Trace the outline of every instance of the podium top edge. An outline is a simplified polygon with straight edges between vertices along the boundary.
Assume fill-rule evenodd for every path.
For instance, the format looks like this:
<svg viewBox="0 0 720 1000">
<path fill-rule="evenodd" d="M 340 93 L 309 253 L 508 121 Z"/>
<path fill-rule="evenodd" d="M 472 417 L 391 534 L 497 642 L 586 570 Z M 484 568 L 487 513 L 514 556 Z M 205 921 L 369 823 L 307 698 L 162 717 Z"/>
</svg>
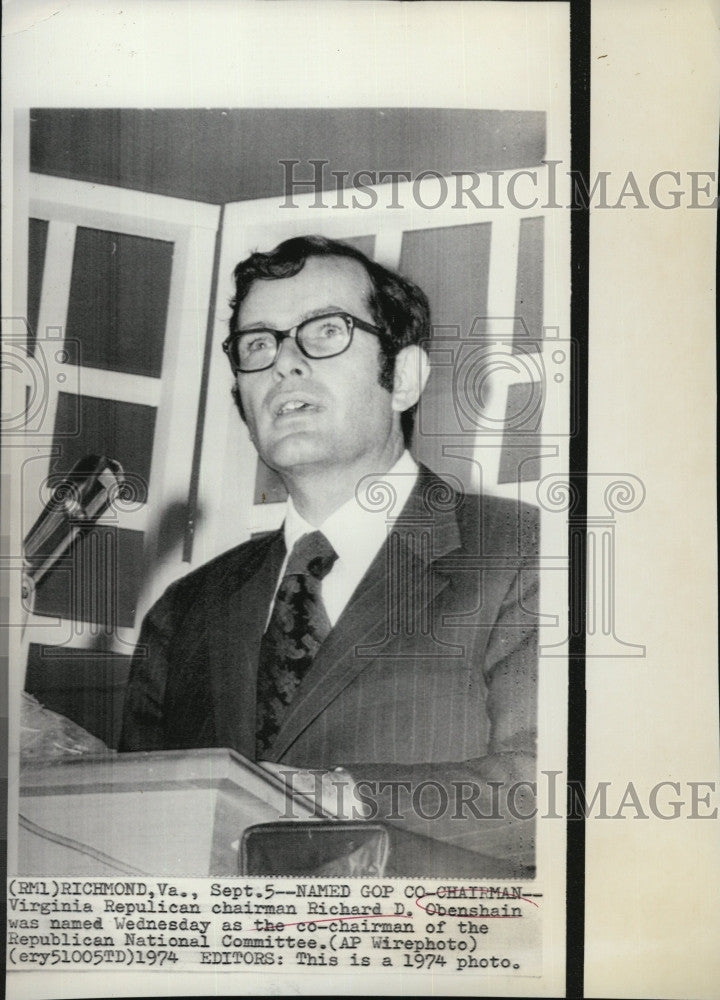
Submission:
<svg viewBox="0 0 720 1000">
<path fill-rule="evenodd" d="M 20 795 L 50 794 L 75 788 L 79 791 L 84 785 L 86 791 L 101 791 L 103 786 L 111 786 L 117 791 L 119 786 L 200 785 L 214 787 L 226 782 L 244 788 L 250 783 L 268 785 L 280 790 L 283 783 L 258 765 L 229 748 L 200 749 L 102 754 L 24 763 L 20 771 Z"/>
</svg>

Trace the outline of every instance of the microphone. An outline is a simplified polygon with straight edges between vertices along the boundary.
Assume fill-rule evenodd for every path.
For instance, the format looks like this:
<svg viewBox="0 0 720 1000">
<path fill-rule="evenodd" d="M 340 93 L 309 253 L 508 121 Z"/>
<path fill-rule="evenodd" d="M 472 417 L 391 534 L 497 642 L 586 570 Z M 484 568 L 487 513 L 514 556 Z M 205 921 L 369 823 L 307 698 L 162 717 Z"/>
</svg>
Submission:
<svg viewBox="0 0 720 1000">
<path fill-rule="evenodd" d="M 125 480 L 123 469 L 120 463 L 105 456 L 89 455 L 78 461 L 53 489 L 52 496 L 24 540 L 23 600 L 30 598 L 37 584 L 53 567 L 77 539 L 91 528 L 112 503 Z"/>
</svg>

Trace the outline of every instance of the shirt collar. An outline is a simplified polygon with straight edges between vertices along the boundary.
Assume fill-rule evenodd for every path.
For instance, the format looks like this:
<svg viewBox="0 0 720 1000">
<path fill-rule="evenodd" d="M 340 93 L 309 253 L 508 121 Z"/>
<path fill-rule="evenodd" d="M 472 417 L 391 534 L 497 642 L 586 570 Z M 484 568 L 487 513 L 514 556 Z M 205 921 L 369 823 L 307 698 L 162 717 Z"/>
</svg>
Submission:
<svg viewBox="0 0 720 1000">
<path fill-rule="evenodd" d="M 398 518 L 416 483 L 420 468 L 406 449 L 393 467 L 386 474 L 370 477 L 361 483 L 361 489 L 336 510 L 317 528 L 310 524 L 297 511 L 290 496 L 287 501 L 284 528 L 284 539 L 287 553 L 291 552 L 294 545 L 302 535 L 317 530 L 322 531 L 338 555 L 338 559 L 348 565 L 369 566 L 386 538 L 389 526 Z"/>
</svg>

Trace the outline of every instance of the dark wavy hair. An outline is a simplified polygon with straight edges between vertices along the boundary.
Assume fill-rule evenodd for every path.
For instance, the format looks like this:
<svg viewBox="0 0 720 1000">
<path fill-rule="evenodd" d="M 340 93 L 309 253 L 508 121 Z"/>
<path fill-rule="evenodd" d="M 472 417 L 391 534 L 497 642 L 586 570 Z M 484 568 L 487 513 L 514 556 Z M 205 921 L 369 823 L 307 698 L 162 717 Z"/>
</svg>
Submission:
<svg viewBox="0 0 720 1000">
<path fill-rule="evenodd" d="M 235 294 L 230 302 L 232 311 L 229 323 L 230 333 L 236 332 L 242 303 L 256 281 L 280 279 L 297 275 L 309 257 L 334 257 L 355 260 L 363 266 L 370 279 L 371 288 L 368 304 L 375 325 L 384 330 L 387 335 L 379 338 L 381 353 L 379 383 L 385 389 L 392 391 L 396 355 L 405 347 L 416 344 L 423 346 L 428 342 L 431 332 L 429 303 L 423 291 L 411 281 L 372 260 L 351 244 L 314 235 L 289 238 L 267 253 L 255 252 L 234 268 Z M 415 419 L 416 405 L 401 413 L 401 425 L 406 446 L 410 445 Z M 238 388 L 234 383 L 233 394 L 243 420 L 244 416 Z"/>
</svg>

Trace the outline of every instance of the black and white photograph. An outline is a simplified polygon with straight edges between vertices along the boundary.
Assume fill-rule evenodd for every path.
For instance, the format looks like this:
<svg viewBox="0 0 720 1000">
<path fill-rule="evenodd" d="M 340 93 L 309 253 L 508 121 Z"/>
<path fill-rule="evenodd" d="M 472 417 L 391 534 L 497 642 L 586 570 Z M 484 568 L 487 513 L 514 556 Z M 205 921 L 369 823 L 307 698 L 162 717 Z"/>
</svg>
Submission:
<svg viewBox="0 0 720 1000">
<path fill-rule="evenodd" d="M 85 8 L 94 69 L 82 67 L 83 84 L 17 88 L 3 126 L 4 159 L 13 199 L 2 211 L 13 253 L 3 312 L 3 374 L 11 388 L 3 415 L 9 642 L 8 956 L 15 996 L 252 995 L 289 992 L 579 996 L 592 953 L 583 924 L 589 822 L 667 817 L 657 797 L 676 772 L 604 766 L 592 747 L 615 729 L 585 711 L 603 670 L 643 678 L 655 649 L 640 614 L 629 618 L 622 573 L 636 559 L 631 520 L 653 508 L 652 476 L 622 455 L 589 465 L 604 419 L 594 394 L 594 312 L 582 306 L 596 286 L 587 210 L 660 206 L 668 185 L 628 169 L 588 174 L 589 96 L 583 110 L 579 18 L 567 3 L 136 3 L 107 16 L 126 31 L 116 71 L 100 69 L 103 11 Z M 690 818 L 713 811 L 696 774 Z M 697 209 L 705 191 L 697 174 L 686 196 Z"/>
<path fill-rule="evenodd" d="M 234 875 L 241 857 L 256 875 L 381 874 L 533 878 L 536 869 L 533 783 L 536 779 L 541 496 L 562 484 L 570 367 L 568 339 L 559 337 L 568 309 L 567 213 L 545 202 L 548 186 L 547 111 L 310 108 L 285 110 L 30 109 L 29 350 L 57 388 L 43 404 L 47 451 L 23 463 L 28 647 L 21 752 L 24 782 L 18 871 L 39 874 L 54 856 L 67 872 L 136 870 L 177 875 Z M 134 857 L 139 804 L 168 767 L 165 789 L 186 774 L 238 773 L 234 821 L 182 800 L 207 826 L 211 854 L 186 853 L 182 811 L 171 843 L 164 824 L 142 834 L 142 850 Z M 110 825 L 106 805 L 95 844 L 72 843 L 77 816 L 64 809 L 68 782 L 81 797 L 137 781 L 137 806 L 124 797 Z M 243 818 L 303 819 L 310 816 L 350 822 L 345 842 L 331 821 L 326 853 L 314 826 L 265 826 L 242 835 Z M 245 769 L 271 800 L 255 816 L 244 786 Z M 65 759 L 61 795 L 50 795 Z M 287 807 L 281 785 L 300 802 Z"/>
<path fill-rule="evenodd" d="M 545 713 L 562 719 L 567 695 L 561 680 L 567 651 L 566 487 L 570 405 L 569 214 L 565 195 L 569 150 L 567 17 L 540 17 L 556 34 L 557 48 L 526 55 L 557 80 L 552 99 L 525 101 L 506 93 L 501 107 L 177 108 L 31 108 L 16 124 L 28 128 L 27 354 L 47 378 L 31 440 L 36 450 L 22 461 L 23 605 L 17 875 L 34 881 L 48 876 L 139 877 L 409 878 L 510 880 L 499 907 L 467 906 L 462 914 L 504 916 L 539 909 L 549 856 L 561 860 L 562 822 L 550 821 L 543 859 L 538 861 L 538 759 L 553 777 L 563 766 L 564 727 L 538 735 L 541 640 L 553 666 Z M 236 960 L 258 941 L 259 920 L 250 933 L 220 934 L 227 926 L 157 938 L 190 961 Z M 529 976 L 542 970 L 540 916 L 518 921 L 512 964 Z M 293 890 L 284 904 L 256 903 L 256 916 L 289 917 Z M 366 925 L 405 936 L 418 925 L 406 920 Z M 158 929 L 152 902 L 140 927 Z M 543 554 L 551 566 L 541 599 Z M 349 906 L 345 916 L 384 912 Z"/>
</svg>

